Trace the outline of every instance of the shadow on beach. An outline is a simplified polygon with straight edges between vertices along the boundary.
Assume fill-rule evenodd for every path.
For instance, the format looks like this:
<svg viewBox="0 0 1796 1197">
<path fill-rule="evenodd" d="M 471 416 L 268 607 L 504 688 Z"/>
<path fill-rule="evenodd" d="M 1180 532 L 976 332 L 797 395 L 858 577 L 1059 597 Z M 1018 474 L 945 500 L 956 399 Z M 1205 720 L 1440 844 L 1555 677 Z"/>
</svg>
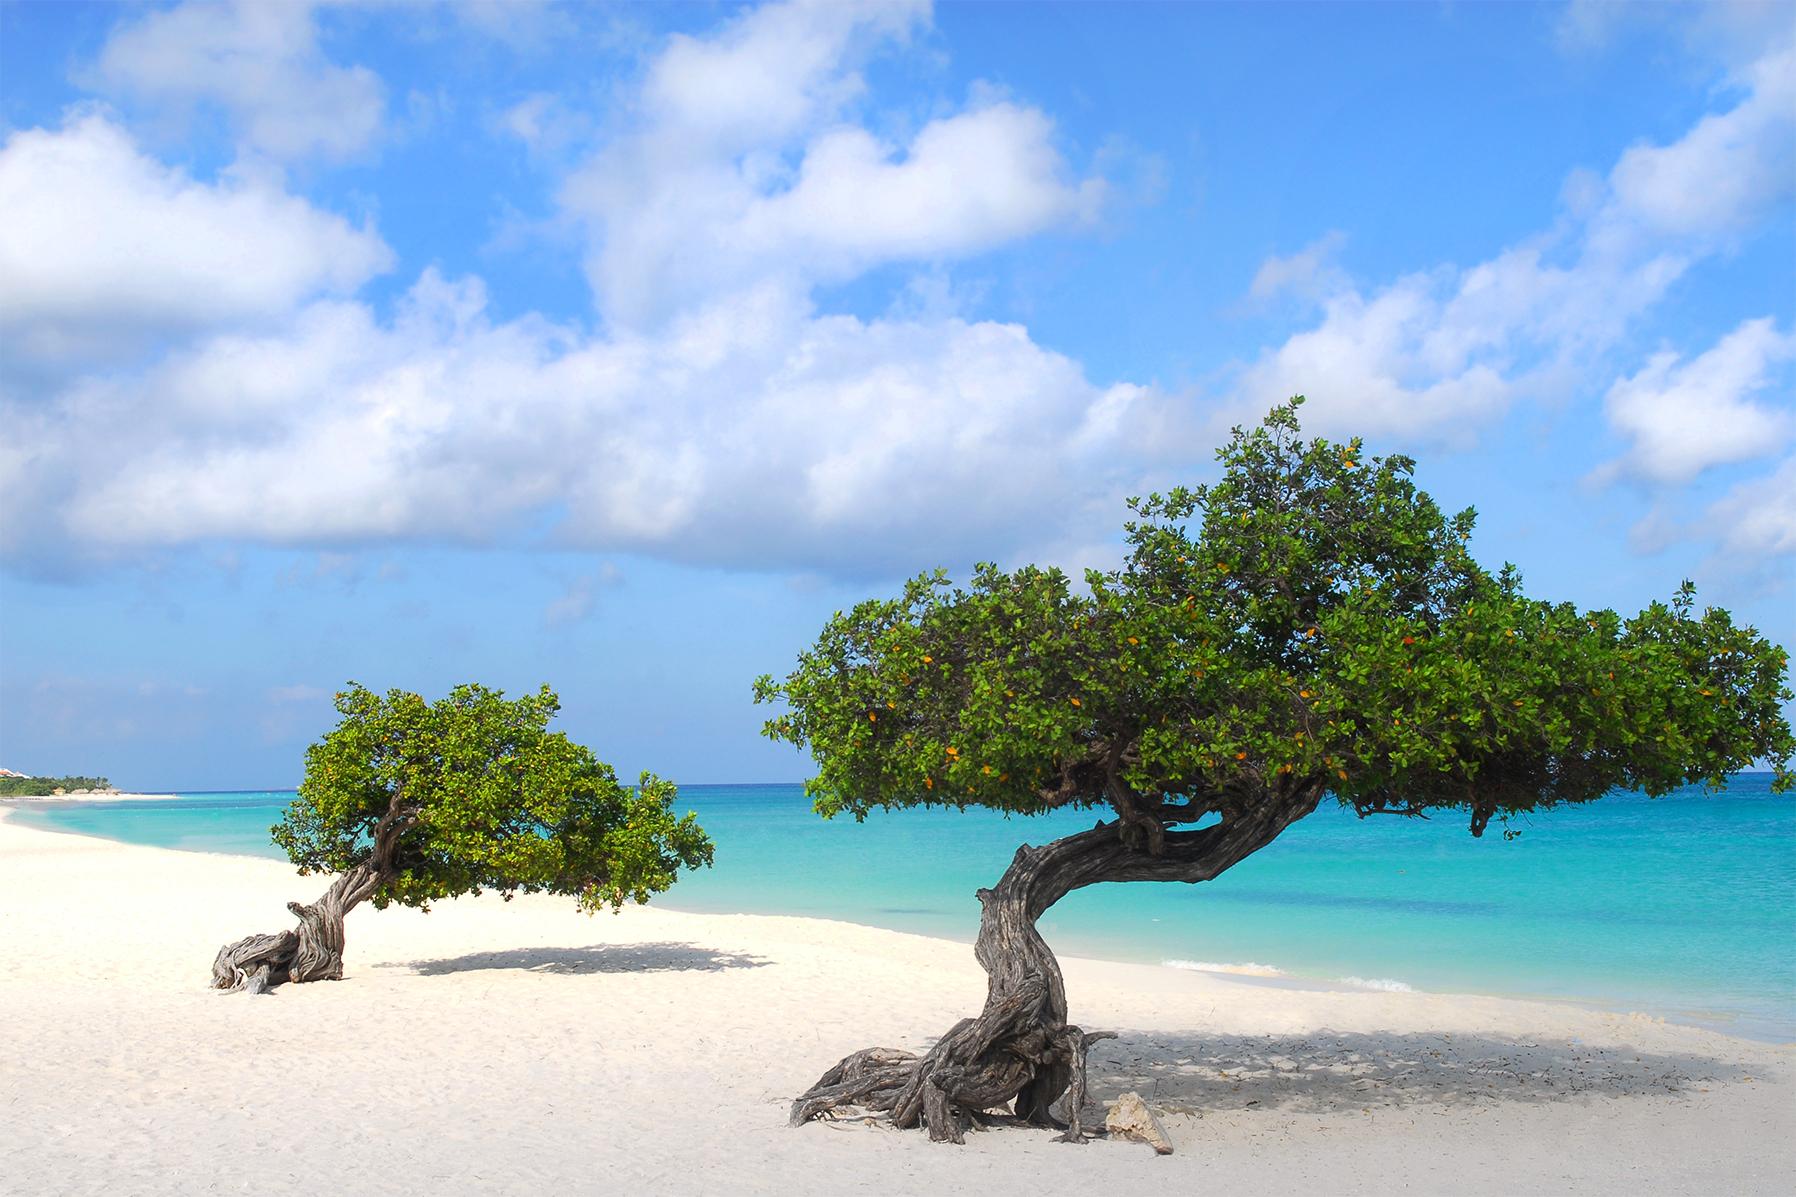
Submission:
<svg viewBox="0 0 1796 1197">
<path fill-rule="evenodd" d="M 385 967 L 407 968 L 421 975 L 434 976 L 485 970 L 520 970 L 559 974 L 656 972 L 669 971 L 717 971 L 765 966 L 769 961 L 748 954 L 721 952 L 689 943 L 663 942 L 619 945 L 597 945 L 580 948 L 552 947 L 523 948 L 473 953 L 457 957 L 396 963 Z"/>
<path fill-rule="evenodd" d="M 1187 1114 L 1271 1109 L 1320 1114 L 1365 1112 L 1381 1107 L 1551 1101 L 1690 1093 L 1715 1085 L 1751 1079 L 1750 1069 L 1698 1054 L 1657 1054 L 1621 1046 L 1600 1046 L 1553 1037 L 1497 1038 L 1475 1034 L 1349 1033 L 1324 1030 L 1301 1036 L 1273 1037 L 1216 1036 L 1192 1037 L 1132 1033 L 1094 1046 L 1091 1056 L 1092 1100 L 1106 1103 L 1123 1091 L 1136 1090 L 1162 1111 Z"/>
</svg>

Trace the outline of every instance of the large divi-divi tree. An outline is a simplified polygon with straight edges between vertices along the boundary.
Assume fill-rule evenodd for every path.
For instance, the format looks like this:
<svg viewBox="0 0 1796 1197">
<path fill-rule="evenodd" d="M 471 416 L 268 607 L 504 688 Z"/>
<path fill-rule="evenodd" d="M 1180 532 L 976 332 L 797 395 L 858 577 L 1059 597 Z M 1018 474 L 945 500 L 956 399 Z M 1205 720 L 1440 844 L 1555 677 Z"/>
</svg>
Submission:
<svg viewBox="0 0 1796 1197">
<path fill-rule="evenodd" d="M 279 983 L 341 978 L 345 915 L 364 900 L 426 908 L 435 901 L 494 889 L 505 895 L 539 892 L 573 895 L 587 911 L 643 901 L 673 885 L 679 871 L 711 863 L 712 845 L 693 817 L 673 814 L 674 784 L 645 773 L 636 787 L 626 787 L 590 750 L 547 728 L 559 705 L 550 688 L 512 700 L 479 685 L 462 685 L 434 704 L 401 689 L 380 695 L 354 684 L 335 697 L 341 723 L 307 751 L 305 773 L 298 796 L 272 834 L 303 874 L 337 874 L 327 891 L 313 904 L 288 903 L 299 924 L 294 930 L 251 936 L 221 948 L 213 965 L 213 987 L 259 992 Z"/>
<path fill-rule="evenodd" d="M 968 589 L 953 589 L 940 573 L 915 578 L 899 597 L 838 612 L 786 680 L 759 679 L 757 698 L 786 705 L 764 732 L 812 751 L 819 772 L 807 787 L 821 816 L 924 805 L 975 806 L 1026 815 L 1077 807 L 1102 812 L 1095 827 L 1039 847 L 1023 846 L 994 888 L 979 891 L 984 913 L 974 952 L 990 978 L 984 1010 L 950 1028 L 923 1057 L 879 1047 L 848 1055 L 793 1104 L 794 1125 L 845 1105 L 889 1113 L 893 1123 L 958 1143 L 969 1123 L 995 1110 L 1081 1138 L 1088 1033 L 1070 1023 L 1061 973 L 1035 921 L 1069 891 L 1102 882 L 1204 882 L 1238 864 L 1332 797 L 1362 815 L 1422 817 L 1456 809 L 1479 836 L 1493 819 L 1599 798 L 1619 788 L 1657 795 L 1696 781 L 1715 787 L 1757 759 L 1773 764 L 1779 790 L 1791 784 L 1786 653 L 1718 609 L 1697 610 L 1690 586 L 1630 617 L 1528 598 L 1512 568 L 1490 574 L 1468 554 L 1474 512 L 1448 517 L 1413 484 L 1411 459 L 1365 457 L 1360 444 L 1301 438 L 1296 399 L 1225 444 L 1219 482 L 1133 501 L 1126 563 L 1075 588 L 1059 570 L 978 568 Z"/>
</svg>

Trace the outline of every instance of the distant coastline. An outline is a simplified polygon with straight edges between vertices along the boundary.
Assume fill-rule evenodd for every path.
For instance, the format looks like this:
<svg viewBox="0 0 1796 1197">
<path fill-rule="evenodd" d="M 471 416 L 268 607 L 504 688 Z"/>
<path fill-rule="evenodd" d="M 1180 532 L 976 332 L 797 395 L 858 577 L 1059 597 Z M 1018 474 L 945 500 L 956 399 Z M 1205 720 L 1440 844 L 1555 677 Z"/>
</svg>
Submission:
<svg viewBox="0 0 1796 1197">
<path fill-rule="evenodd" d="M 174 793 L 143 793 L 84 789 L 46 794 L 0 793 L 0 803 L 15 804 L 104 802 L 160 801 L 178 798 Z"/>
<path fill-rule="evenodd" d="M 0 767 L 0 797 L 63 797 L 69 795 L 109 794 L 116 791 L 107 777 L 83 775 L 53 776 L 26 774 Z"/>
</svg>

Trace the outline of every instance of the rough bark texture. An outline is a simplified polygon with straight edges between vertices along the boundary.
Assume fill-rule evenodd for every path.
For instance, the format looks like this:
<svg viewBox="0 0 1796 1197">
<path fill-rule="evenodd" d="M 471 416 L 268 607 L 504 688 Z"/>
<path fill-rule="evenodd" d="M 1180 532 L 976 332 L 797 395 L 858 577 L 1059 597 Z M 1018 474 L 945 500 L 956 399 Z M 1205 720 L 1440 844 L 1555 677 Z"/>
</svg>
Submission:
<svg viewBox="0 0 1796 1197">
<path fill-rule="evenodd" d="M 995 888 L 978 891 L 984 909 L 974 954 L 988 974 L 988 996 L 980 1015 L 956 1023 L 925 1056 L 884 1048 L 865 1049 L 843 1059 L 792 1104 L 791 1124 L 798 1125 L 848 1107 L 886 1114 L 897 1128 L 925 1127 L 932 1140 L 963 1143 L 965 1129 L 1004 1109 L 1027 1124 L 1062 1128 L 1061 1141 L 1085 1142 L 1086 1059 L 1089 1045 L 1114 1034 L 1086 1031 L 1068 1023 L 1064 983 L 1056 959 L 1035 927 L 1040 916 L 1068 892 L 1103 881 L 1201 881 L 1211 879 L 1275 838 L 1289 824 L 1314 809 L 1318 793 L 1293 794 L 1207 828 L 1145 836 L 1119 819 L 1041 847 L 1022 846 Z"/>
<path fill-rule="evenodd" d="M 299 921 L 296 930 L 250 936 L 221 948 L 214 962 L 211 985 L 215 988 L 260 993 L 281 983 L 341 979 L 345 939 L 344 916 L 374 891 L 379 879 L 375 869 L 365 863 L 340 876 L 317 901 L 309 905 L 291 902 L 286 905 Z"/>
<path fill-rule="evenodd" d="M 345 941 L 344 919 L 349 911 L 373 894 L 384 877 L 392 871 L 400 834 L 414 821 L 416 812 L 396 800 L 377 826 L 368 858 L 339 876 L 317 901 L 309 905 L 291 902 L 286 905 L 299 921 L 295 930 L 249 936 L 221 947 L 212 965 L 211 988 L 262 994 L 280 983 L 342 979 Z"/>
</svg>

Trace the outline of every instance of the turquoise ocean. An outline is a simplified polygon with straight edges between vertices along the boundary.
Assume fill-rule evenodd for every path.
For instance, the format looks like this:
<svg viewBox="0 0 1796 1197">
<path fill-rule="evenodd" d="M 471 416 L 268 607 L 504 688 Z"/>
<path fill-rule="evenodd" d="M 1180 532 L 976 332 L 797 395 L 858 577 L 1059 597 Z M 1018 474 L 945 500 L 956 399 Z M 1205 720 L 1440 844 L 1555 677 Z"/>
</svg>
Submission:
<svg viewBox="0 0 1796 1197">
<path fill-rule="evenodd" d="M 1359 820 L 1331 803 L 1220 879 L 1199 885 L 1106 885 L 1075 892 L 1043 916 L 1043 933 L 1064 954 L 1284 978 L 1281 983 L 1479 993 L 1576 1000 L 1778 1041 L 1796 1040 L 1796 797 L 1770 795 L 1768 774 L 1742 774 L 1718 795 L 1692 789 L 1655 800 L 1629 794 L 1528 817 L 1512 841 L 1495 832 L 1474 840 L 1459 818 Z M 1020 842 L 1039 843 L 1092 825 L 1091 813 L 1008 819 L 990 812 L 911 810 L 829 822 L 815 816 L 798 785 L 687 785 L 681 788 L 679 807 L 695 811 L 717 845 L 715 868 L 686 876 L 656 903 L 672 909 L 823 917 L 971 942 L 978 920 L 976 889 L 997 879 Z M 167 801 L 23 805 L 15 817 L 28 825 L 168 848 L 281 857 L 268 833 L 294 795 L 290 791 L 183 794 Z M 298 899 L 313 882 L 294 880 Z"/>
</svg>

